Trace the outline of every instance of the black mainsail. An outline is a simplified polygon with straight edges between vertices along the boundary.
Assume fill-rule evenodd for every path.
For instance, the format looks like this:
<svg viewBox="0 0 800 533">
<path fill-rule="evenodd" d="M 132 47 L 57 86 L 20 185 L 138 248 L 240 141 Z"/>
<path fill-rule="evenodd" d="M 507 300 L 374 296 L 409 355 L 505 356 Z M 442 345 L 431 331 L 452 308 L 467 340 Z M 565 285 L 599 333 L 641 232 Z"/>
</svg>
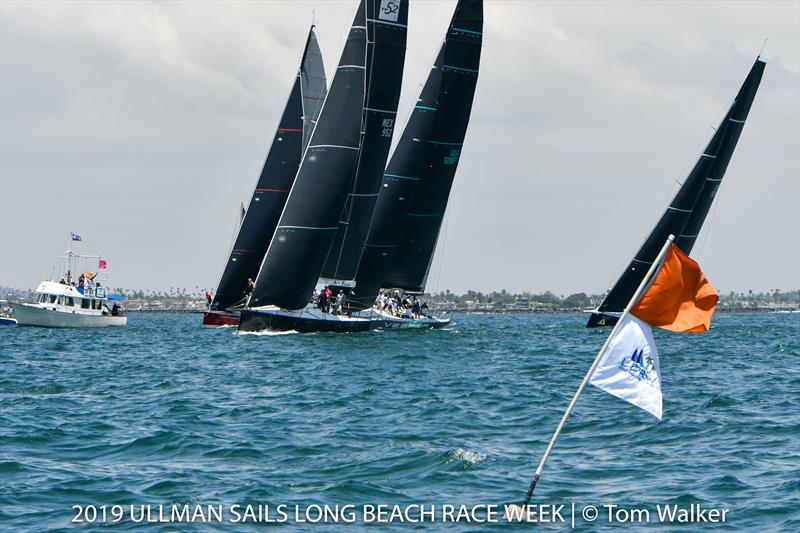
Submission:
<svg viewBox="0 0 800 533">
<path fill-rule="evenodd" d="M 354 280 L 366 239 L 391 145 L 402 81 L 406 44 L 408 4 L 405 0 L 367 0 L 367 23 L 368 39 L 366 71 L 367 89 L 363 118 L 363 131 L 360 154 L 353 182 L 336 234 L 321 275 L 335 285 L 348 284 Z"/>
<path fill-rule="evenodd" d="M 276 229 L 263 260 L 249 303 L 251 307 L 273 305 L 288 309 L 301 309 L 308 303 L 335 234 L 359 155 L 362 113 L 364 104 L 367 39 L 366 24 L 366 5 L 361 0 L 331 86 L 323 105 Z"/>
<path fill-rule="evenodd" d="M 357 272 L 354 304 L 366 308 L 371 306 L 380 287 L 393 287 L 418 292 L 423 290 L 438 237 L 469 121 L 478 74 L 482 44 L 483 0 L 459 0 L 444 41 L 404 131 L 385 171 L 368 236 Z"/>
<path fill-rule="evenodd" d="M 326 93 L 326 83 L 322 58 L 313 26 L 309 30 L 305 48 L 298 73 L 249 204 L 242 217 L 238 232 L 212 302 L 211 309 L 224 310 L 244 304 L 249 277 L 255 279 L 294 180 L 305 147 L 304 138 L 309 129 L 316 120 Z"/>
<path fill-rule="evenodd" d="M 676 235 L 676 245 L 686 254 L 690 253 L 726 171 L 748 115 L 763 74 L 765 62 L 758 58 L 752 67 L 729 110 L 669 206 L 622 275 L 587 323 L 587 327 L 613 325 L 617 318 L 603 313 L 621 312 L 628 302 L 669 235 Z"/>
</svg>

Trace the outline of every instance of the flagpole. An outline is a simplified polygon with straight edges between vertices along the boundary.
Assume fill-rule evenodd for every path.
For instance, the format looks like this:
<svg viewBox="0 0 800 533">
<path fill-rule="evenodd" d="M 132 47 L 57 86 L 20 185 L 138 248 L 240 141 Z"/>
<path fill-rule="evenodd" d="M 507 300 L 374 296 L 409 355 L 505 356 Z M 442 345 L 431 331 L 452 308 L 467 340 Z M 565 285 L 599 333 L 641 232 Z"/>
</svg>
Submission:
<svg viewBox="0 0 800 533">
<path fill-rule="evenodd" d="M 562 417 L 539 463 L 530 485 L 522 506 L 526 506 L 530 503 L 534 490 L 544 466 L 560 434 L 580 395 L 596 369 L 616 332 L 629 312 L 647 288 L 652 277 L 659 269 L 670 246 L 674 242 L 675 236 L 670 234 L 665 243 L 629 302 L 626 306 L 600 350 L 587 373 L 584 377 Z"/>
</svg>

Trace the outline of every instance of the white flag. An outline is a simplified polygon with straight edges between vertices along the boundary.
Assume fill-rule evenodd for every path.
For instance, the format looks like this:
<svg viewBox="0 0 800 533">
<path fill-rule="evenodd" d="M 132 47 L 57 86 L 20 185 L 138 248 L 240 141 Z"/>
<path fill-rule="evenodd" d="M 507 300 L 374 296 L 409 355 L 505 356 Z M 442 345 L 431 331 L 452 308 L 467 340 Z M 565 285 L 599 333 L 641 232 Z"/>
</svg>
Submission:
<svg viewBox="0 0 800 533">
<path fill-rule="evenodd" d="M 662 399 L 660 370 L 657 352 L 650 326 L 629 314 L 623 318 L 622 323 L 609 343 L 606 351 L 591 378 L 590 383 L 605 391 L 645 410 L 654 415 L 660 420 L 662 416 Z"/>
</svg>

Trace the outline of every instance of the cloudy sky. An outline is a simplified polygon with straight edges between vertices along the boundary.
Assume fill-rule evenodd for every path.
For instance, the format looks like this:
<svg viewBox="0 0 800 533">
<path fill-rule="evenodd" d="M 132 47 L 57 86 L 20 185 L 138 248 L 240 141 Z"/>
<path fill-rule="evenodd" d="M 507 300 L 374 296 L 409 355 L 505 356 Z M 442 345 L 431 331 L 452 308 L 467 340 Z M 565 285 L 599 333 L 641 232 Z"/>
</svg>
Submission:
<svg viewBox="0 0 800 533">
<path fill-rule="evenodd" d="M 800 288 L 800 2 L 536 2 L 487 0 L 483 57 L 472 118 L 428 289 L 601 292 L 612 285 L 662 211 L 735 94 L 766 38 L 767 68 L 747 124 L 695 253 L 719 291 Z M 173 2 L 16 2 L 0 1 L 0 285 L 31 288 L 49 274 L 71 231 L 83 235 L 80 251 L 100 254 L 110 262 L 111 285 L 135 288 L 214 287 L 226 259 L 240 201 L 247 202 L 292 83 L 313 11 L 328 72 L 336 64 L 356 1 Z M 407 114 L 449 21 L 455 2 L 419 0 L 411 2 L 409 40 L 400 116 Z"/>
</svg>

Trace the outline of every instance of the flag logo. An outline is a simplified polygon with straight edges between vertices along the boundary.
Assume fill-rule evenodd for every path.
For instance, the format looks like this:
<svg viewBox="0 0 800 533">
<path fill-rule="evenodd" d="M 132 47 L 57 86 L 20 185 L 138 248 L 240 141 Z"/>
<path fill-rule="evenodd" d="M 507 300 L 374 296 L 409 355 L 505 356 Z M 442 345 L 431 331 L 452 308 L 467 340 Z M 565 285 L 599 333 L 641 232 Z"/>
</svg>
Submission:
<svg viewBox="0 0 800 533">
<path fill-rule="evenodd" d="M 623 316 L 596 368 L 590 379 L 591 384 L 615 396 L 641 408 L 660 419 L 662 415 L 662 399 L 660 370 L 657 351 L 650 327 L 632 315 L 628 314 Z"/>
<path fill-rule="evenodd" d="M 624 359 L 620 362 L 619 369 L 627 373 L 631 376 L 639 380 L 649 384 L 655 384 L 659 379 L 655 364 L 649 353 L 645 353 L 644 348 L 637 348 L 628 358 Z"/>
<path fill-rule="evenodd" d="M 74 241 L 82 241 L 82 237 L 80 235 L 73 233 L 71 233 L 71 240 Z"/>
</svg>

